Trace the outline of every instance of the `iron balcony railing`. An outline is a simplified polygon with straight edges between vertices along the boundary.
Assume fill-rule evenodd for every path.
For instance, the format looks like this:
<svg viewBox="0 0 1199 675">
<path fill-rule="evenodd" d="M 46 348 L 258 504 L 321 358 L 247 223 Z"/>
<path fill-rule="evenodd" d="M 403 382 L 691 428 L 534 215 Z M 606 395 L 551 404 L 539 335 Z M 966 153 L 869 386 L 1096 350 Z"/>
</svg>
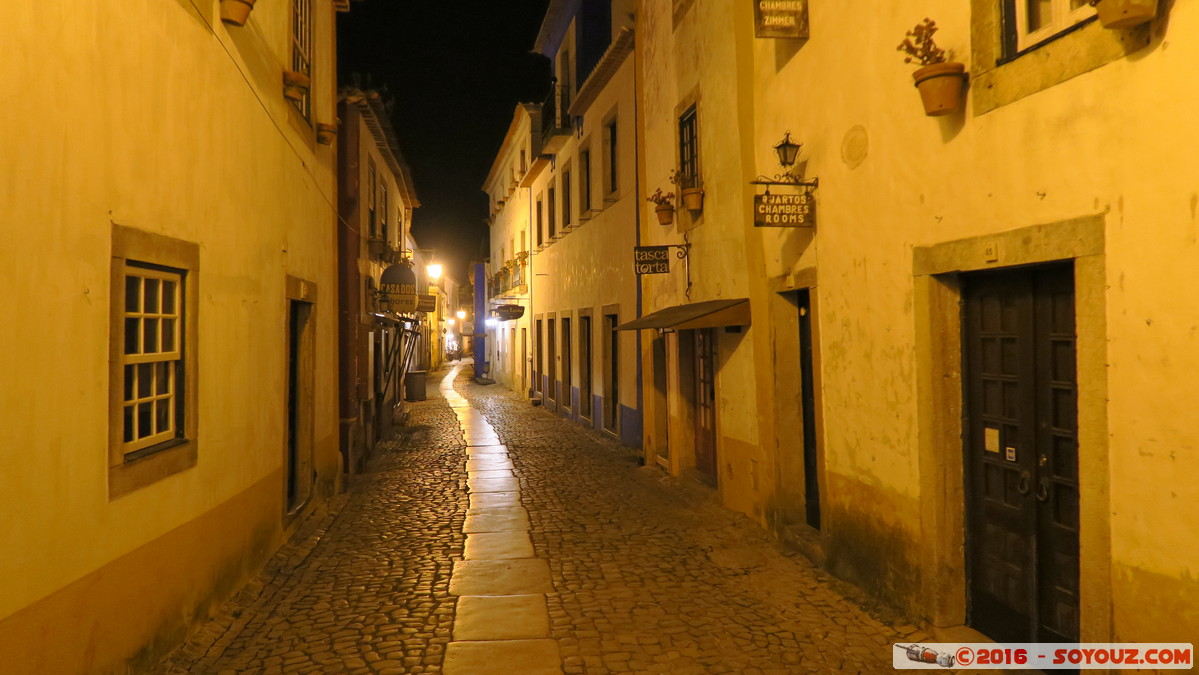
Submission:
<svg viewBox="0 0 1199 675">
<path fill-rule="evenodd" d="M 555 133 L 569 128 L 569 116 L 567 111 L 570 105 L 569 96 L 558 83 L 554 82 L 551 86 L 548 94 L 541 108 L 542 136 L 545 140 Z"/>
</svg>

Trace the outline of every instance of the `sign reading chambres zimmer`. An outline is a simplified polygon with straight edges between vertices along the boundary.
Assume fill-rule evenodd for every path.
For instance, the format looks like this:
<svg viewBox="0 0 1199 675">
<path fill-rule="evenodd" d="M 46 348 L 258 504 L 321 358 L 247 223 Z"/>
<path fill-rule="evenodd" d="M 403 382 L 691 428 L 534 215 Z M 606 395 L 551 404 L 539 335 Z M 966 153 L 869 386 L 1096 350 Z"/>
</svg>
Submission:
<svg viewBox="0 0 1199 675">
<path fill-rule="evenodd" d="M 759 38 L 804 39 L 809 37 L 808 8 L 808 0 L 754 0 L 755 18 L 755 36 Z"/>
</svg>

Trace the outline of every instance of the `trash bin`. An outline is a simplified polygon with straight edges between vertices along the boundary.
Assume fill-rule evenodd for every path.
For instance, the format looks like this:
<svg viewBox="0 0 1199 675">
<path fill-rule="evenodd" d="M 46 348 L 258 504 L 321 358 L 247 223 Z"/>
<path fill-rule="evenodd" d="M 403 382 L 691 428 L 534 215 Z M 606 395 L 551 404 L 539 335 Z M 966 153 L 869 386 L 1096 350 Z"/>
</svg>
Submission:
<svg viewBox="0 0 1199 675">
<path fill-rule="evenodd" d="M 427 371 L 409 371 L 405 379 L 405 400 L 410 401 L 422 401 L 426 400 L 426 391 Z"/>
</svg>

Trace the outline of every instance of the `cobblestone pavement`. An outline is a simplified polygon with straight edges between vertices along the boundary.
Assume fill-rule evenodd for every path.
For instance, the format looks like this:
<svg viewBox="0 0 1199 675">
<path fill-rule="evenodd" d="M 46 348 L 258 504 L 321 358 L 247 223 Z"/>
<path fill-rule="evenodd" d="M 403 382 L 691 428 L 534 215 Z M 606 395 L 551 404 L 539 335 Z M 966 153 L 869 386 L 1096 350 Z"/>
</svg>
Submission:
<svg viewBox="0 0 1199 675">
<path fill-rule="evenodd" d="M 613 440 L 534 406 L 506 388 L 474 385 L 463 370 L 454 387 L 483 414 L 509 451 L 536 556 L 548 562 L 554 590 L 546 595 L 550 625 L 566 673 L 892 673 L 890 643 L 930 639 L 911 625 L 898 625 L 864 608 L 853 589 L 830 578 L 801 556 L 783 551 L 750 521 L 719 506 L 705 489 L 690 487 L 638 462 L 636 453 Z M 448 592 L 453 563 L 463 560 L 468 499 L 465 444 L 454 415 L 430 378 L 430 401 L 412 405 L 412 427 L 381 447 L 366 474 L 322 516 L 311 518 L 259 576 L 221 610 L 219 616 L 161 664 L 160 673 L 438 673 L 452 636 L 456 599 Z"/>
</svg>

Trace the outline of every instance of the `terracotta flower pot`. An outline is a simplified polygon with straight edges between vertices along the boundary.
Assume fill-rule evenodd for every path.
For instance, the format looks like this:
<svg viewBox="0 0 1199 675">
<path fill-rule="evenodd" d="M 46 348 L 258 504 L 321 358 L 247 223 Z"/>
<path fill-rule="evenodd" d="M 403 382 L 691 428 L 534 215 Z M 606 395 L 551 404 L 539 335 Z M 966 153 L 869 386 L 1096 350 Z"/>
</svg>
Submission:
<svg viewBox="0 0 1199 675">
<path fill-rule="evenodd" d="M 288 70 L 283 71 L 284 97 L 294 101 L 302 101 L 306 93 L 310 86 L 310 79 L 306 74 Z"/>
<path fill-rule="evenodd" d="M 660 225 L 667 226 L 671 225 L 673 223 L 674 215 L 674 206 L 671 204 L 660 204 L 656 206 L 655 211 Z"/>
<path fill-rule="evenodd" d="M 953 112 L 960 106 L 964 78 L 964 64 L 953 62 L 931 64 L 921 68 L 912 74 L 921 96 L 927 116 L 942 116 Z"/>
<path fill-rule="evenodd" d="M 681 190 L 681 196 L 683 205 L 690 211 L 701 211 L 703 208 L 703 203 L 704 191 L 700 188 L 685 188 Z"/>
<path fill-rule="evenodd" d="M 316 135 L 318 143 L 325 145 L 331 145 L 337 136 L 337 128 L 335 124 L 317 123 Z"/>
<path fill-rule="evenodd" d="M 255 4 L 256 0 L 221 0 L 220 4 L 221 20 L 225 23 L 238 26 L 244 26 Z"/>
<path fill-rule="evenodd" d="M 1129 28 L 1150 21 L 1155 18 L 1157 11 L 1157 0 L 1101 0 L 1096 6 L 1096 11 L 1100 22 L 1105 28 L 1114 29 Z"/>
</svg>

